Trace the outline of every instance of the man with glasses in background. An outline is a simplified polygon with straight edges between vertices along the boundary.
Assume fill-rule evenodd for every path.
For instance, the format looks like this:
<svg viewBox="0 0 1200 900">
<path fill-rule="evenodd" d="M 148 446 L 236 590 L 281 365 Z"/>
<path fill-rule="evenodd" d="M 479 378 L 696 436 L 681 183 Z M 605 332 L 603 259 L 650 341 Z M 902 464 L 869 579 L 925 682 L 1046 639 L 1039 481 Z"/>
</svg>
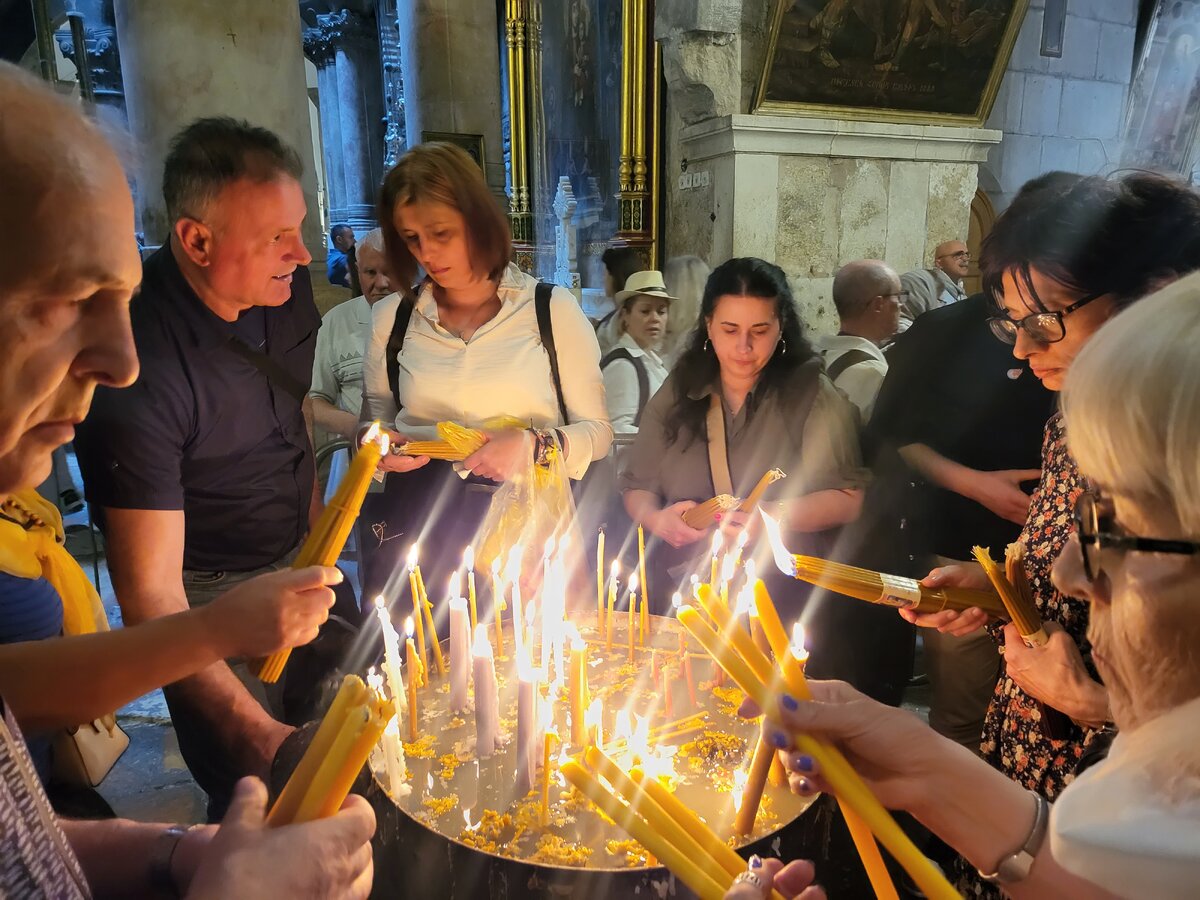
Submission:
<svg viewBox="0 0 1200 900">
<path fill-rule="evenodd" d="M 925 312 L 963 300 L 967 296 L 963 282 L 969 270 L 971 255 L 965 243 L 957 239 L 940 243 L 934 250 L 934 266 L 927 269 L 916 269 L 901 276 L 902 288 L 909 294 L 902 307 L 899 332 L 906 331 L 916 318 Z"/>
</svg>

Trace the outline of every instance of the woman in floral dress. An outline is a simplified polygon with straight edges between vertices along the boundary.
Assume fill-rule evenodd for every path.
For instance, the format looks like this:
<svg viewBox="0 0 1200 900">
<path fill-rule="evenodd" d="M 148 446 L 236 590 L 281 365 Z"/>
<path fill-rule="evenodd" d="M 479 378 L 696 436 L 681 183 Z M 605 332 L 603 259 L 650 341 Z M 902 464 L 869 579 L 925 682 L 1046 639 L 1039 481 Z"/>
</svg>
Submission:
<svg viewBox="0 0 1200 900">
<path fill-rule="evenodd" d="M 1148 173 L 1131 173 L 1118 178 L 1057 179 L 1044 186 L 1024 190 L 1000 218 L 985 242 L 981 264 L 986 285 L 1000 307 L 990 324 L 998 339 L 1014 345 L 1014 352 L 1050 390 L 1060 391 L 1071 362 L 1095 332 L 1121 309 L 1173 279 L 1200 268 L 1200 195 L 1180 182 Z M 1027 648 L 1013 625 L 988 624 L 1006 661 L 986 717 L 981 743 L 983 758 L 1024 786 L 1053 801 L 1075 775 L 1076 769 L 1109 720 L 1108 698 L 1090 659 L 1088 602 L 1058 592 L 1049 571 L 1069 538 L 1075 500 L 1084 487 L 1067 448 L 1061 417 L 1057 414 L 1046 424 L 1041 479 L 1031 498 L 1028 517 L 1019 539 L 1025 550 L 1025 572 L 1050 639 L 1044 647 Z M 956 635 L 969 634 L 988 622 L 978 609 L 920 615 L 903 612 L 908 621 Z M 937 568 L 922 582 L 928 586 L 988 587 L 978 565 L 966 564 Z M 1073 721 L 1062 741 L 1048 737 L 1040 712 L 1043 705 L 1059 710 Z M 958 885 L 970 896 L 1000 897 L 999 891 L 971 872 Z"/>
</svg>

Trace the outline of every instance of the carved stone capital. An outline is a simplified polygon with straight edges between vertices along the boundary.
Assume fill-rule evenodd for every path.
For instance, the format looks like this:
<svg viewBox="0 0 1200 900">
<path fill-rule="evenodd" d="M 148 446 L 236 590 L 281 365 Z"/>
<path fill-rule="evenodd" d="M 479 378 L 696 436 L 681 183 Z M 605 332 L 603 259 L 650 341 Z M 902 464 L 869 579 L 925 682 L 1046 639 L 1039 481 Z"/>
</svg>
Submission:
<svg viewBox="0 0 1200 900">
<path fill-rule="evenodd" d="M 85 42 L 86 62 L 90 69 L 94 87 L 97 93 L 121 94 L 123 90 L 119 55 L 114 26 L 104 24 L 94 27 L 85 27 Z M 55 32 L 54 37 L 63 56 L 78 67 L 80 63 L 75 57 L 75 48 L 69 26 Z"/>
</svg>

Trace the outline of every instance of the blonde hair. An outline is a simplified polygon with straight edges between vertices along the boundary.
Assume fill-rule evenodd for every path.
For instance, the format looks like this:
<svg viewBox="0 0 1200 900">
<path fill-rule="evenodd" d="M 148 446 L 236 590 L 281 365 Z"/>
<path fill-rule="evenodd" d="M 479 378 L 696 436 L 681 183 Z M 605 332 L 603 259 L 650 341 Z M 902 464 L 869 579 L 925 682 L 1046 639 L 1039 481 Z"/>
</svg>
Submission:
<svg viewBox="0 0 1200 900">
<path fill-rule="evenodd" d="M 712 270 L 702 259 L 696 256 L 678 256 L 670 259 L 664 264 L 662 272 L 667 293 L 678 301 L 672 307 L 663 347 L 664 354 L 672 356 L 680 350 L 689 333 L 697 326 L 700 308 L 706 282 Z"/>
<path fill-rule="evenodd" d="M 1194 537 L 1200 535 L 1200 290 L 1200 272 L 1176 282 L 1117 315 L 1098 332 L 1071 365 L 1062 397 L 1068 447 L 1082 471 L 1111 490 L 1149 504 L 1165 504 L 1174 510 L 1186 534 L 1166 537 Z"/>
</svg>

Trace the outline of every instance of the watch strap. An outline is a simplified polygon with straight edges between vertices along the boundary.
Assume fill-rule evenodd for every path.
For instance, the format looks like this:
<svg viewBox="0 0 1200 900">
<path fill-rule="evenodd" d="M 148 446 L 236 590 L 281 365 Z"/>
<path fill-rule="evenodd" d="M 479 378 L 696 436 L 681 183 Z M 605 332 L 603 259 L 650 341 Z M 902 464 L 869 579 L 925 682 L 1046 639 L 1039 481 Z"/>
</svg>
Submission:
<svg viewBox="0 0 1200 900">
<path fill-rule="evenodd" d="M 1028 836 L 1022 847 L 1000 860 L 995 871 L 987 874 L 981 868 L 978 873 L 982 879 L 990 883 L 1003 885 L 1018 883 L 1027 877 L 1032 868 L 1034 860 L 1044 841 L 1048 829 L 1050 802 L 1040 795 L 1033 794 L 1036 806 L 1034 823 Z"/>
</svg>

